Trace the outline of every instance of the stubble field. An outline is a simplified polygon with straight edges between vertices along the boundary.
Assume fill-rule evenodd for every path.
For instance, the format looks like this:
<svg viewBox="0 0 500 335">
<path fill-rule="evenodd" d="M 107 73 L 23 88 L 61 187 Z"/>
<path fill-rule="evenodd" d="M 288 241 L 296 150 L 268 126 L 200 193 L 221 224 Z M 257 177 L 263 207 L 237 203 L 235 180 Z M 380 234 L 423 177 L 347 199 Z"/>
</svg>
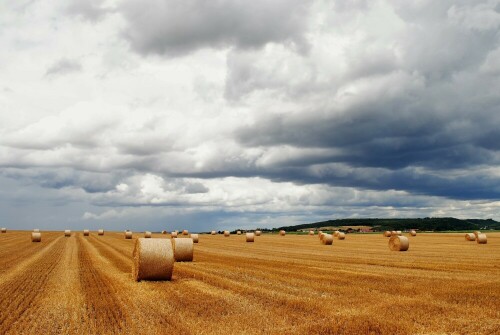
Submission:
<svg viewBox="0 0 500 335">
<path fill-rule="evenodd" d="M 195 246 L 194 263 L 175 263 L 173 279 L 169 282 L 133 282 L 131 275 L 134 240 L 142 234 L 134 234 L 133 240 L 125 240 L 122 233 L 106 232 L 103 237 L 94 232 L 87 238 L 80 231 L 67 238 L 60 232 L 42 232 L 42 243 L 31 243 L 30 232 L 11 231 L 0 235 L 0 334 L 413 334 L 500 334 L 500 233 L 488 233 L 488 244 L 482 245 L 465 241 L 462 234 L 422 234 L 410 238 L 410 249 L 406 252 L 390 252 L 387 239 L 380 235 L 348 234 L 344 241 L 334 240 L 333 246 L 321 245 L 317 236 L 265 235 L 256 238 L 255 243 L 245 243 L 245 236 L 200 235 L 200 243 Z M 168 235 L 154 235 L 154 238 L 168 238 Z"/>
</svg>

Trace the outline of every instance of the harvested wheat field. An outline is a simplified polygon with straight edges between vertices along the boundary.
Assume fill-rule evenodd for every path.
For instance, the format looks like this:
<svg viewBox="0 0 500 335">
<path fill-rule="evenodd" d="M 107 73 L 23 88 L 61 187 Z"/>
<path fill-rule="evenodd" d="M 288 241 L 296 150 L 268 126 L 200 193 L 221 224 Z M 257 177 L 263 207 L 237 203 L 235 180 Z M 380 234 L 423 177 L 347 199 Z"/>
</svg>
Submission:
<svg viewBox="0 0 500 335">
<path fill-rule="evenodd" d="M 132 277 L 132 254 L 137 234 L 130 240 L 124 239 L 123 232 L 107 232 L 103 237 L 95 234 L 83 238 L 83 232 L 75 232 L 68 239 L 60 232 L 44 232 L 40 243 L 30 243 L 31 232 L 10 231 L 0 237 L 0 334 L 32 334 L 41 332 L 49 334 L 369 334 L 500 334 L 500 233 L 488 233 L 488 243 L 483 245 L 466 241 L 463 233 L 449 234 L 421 234 L 410 238 L 409 251 L 397 252 L 389 250 L 388 239 L 379 234 L 350 234 L 344 241 L 333 240 L 333 245 L 322 245 L 313 236 L 288 234 L 284 236 L 263 234 L 255 238 L 255 243 L 245 243 L 245 236 L 202 235 L 199 243 L 194 245 L 194 262 L 175 263 L 172 281 L 156 282 L 135 282 Z M 171 238 L 164 234 L 153 234 L 153 238 Z"/>
</svg>

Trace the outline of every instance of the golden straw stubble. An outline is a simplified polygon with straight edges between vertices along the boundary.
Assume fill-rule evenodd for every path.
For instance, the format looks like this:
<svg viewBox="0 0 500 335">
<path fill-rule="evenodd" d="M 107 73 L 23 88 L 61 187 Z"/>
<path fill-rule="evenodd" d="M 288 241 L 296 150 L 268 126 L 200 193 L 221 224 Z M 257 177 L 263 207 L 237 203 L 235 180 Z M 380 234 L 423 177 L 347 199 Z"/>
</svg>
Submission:
<svg viewBox="0 0 500 335">
<path fill-rule="evenodd" d="M 476 242 L 479 244 L 487 244 L 487 238 L 486 234 L 479 233 L 481 234 L 478 234 L 476 238 Z"/>
<path fill-rule="evenodd" d="M 407 251 L 409 247 L 409 240 L 407 237 L 398 235 L 393 235 L 389 240 L 389 246 L 390 250 L 395 251 Z"/>
<path fill-rule="evenodd" d="M 465 240 L 470 241 L 475 241 L 476 239 L 476 235 L 473 233 L 466 233 L 465 236 Z"/>
<path fill-rule="evenodd" d="M 31 241 L 34 242 L 41 242 L 41 233 L 39 232 L 32 232 L 31 237 Z"/>
<path fill-rule="evenodd" d="M 246 235 L 246 242 L 254 242 L 255 234 L 253 233 L 247 232 Z"/>
<path fill-rule="evenodd" d="M 132 272 L 134 280 L 138 281 L 145 280 L 170 280 L 172 276 L 175 261 L 172 244 L 168 239 L 151 239 L 139 238 L 136 241 L 133 253 L 133 267 Z"/>
<path fill-rule="evenodd" d="M 197 234 L 192 234 L 190 235 L 193 241 L 193 243 L 198 243 L 199 241 L 199 235 Z"/>
<path fill-rule="evenodd" d="M 191 238 L 176 238 L 178 239 L 173 239 L 172 242 L 174 253 L 174 257 L 175 261 L 180 262 L 191 262 L 193 259 L 194 248 L 193 241 Z"/>
</svg>

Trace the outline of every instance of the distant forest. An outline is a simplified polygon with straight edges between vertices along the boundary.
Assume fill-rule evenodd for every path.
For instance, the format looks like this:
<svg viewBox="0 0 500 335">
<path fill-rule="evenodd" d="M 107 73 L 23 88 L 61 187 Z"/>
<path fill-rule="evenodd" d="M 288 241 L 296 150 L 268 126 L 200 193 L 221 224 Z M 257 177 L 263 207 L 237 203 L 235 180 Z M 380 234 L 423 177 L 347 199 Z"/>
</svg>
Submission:
<svg viewBox="0 0 500 335">
<path fill-rule="evenodd" d="M 492 219 L 467 219 L 463 220 L 451 217 L 443 218 L 404 218 L 390 219 L 376 218 L 354 219 L 338 219 L 291 226 L 278 227 L 276 230 L 296 231 L 301 229 L 316 228 L 331 226 L 370 226 L 374 231 L 395 230 L 417 229 L 421 231 L 450 231 L 473 230 L 483 229 L 486 230 L 500 230 L 500 223 Z"/>
</svg>

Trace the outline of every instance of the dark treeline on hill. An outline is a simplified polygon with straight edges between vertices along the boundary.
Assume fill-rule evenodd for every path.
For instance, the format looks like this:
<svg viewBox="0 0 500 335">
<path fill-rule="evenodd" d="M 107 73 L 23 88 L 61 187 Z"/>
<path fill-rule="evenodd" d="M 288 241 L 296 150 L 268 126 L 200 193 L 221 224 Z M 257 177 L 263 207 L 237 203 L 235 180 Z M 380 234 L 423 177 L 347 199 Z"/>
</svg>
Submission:
<svg viewBox="0 0 500 335">
<path fill-rule="evenodd" d="M 423 231 L 456 231 L 465 230 L 492 229 L 496 230 L 500 229 L 500 223 L 492 219 L 467 219 L 463 220 L 451 217 L 441 218 L 430 218 L 397 218 L 393 219 L 375 218 L 347 219 L 339 219 L 292 226 L 286 226 L 277 228 L 276 230 L 294 231 L 311 228 L 347 226 L 368 226 L 372 227 L 374 231 L 397 230 L 416 229 Z"/>
</svg>

